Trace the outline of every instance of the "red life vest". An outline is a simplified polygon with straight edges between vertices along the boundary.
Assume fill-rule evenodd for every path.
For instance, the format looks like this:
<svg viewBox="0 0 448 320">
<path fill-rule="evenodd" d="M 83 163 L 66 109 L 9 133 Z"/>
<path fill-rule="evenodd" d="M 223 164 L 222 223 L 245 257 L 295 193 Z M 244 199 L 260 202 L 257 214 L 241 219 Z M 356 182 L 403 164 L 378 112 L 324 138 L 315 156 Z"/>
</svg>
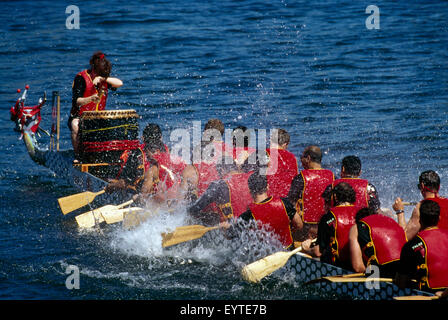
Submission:
<svg viewBox="0 0 448 320">
<path fill-rule="evenodd" d="M 232 156 L 232 152 L 230 147 L 222 141 L 213 141 L 204 147 L 203 147 L 201 151 L 201 162 L 205 162 L 207 163 L 216 165 L 218 163 L 222 163 L 223 160 L 224 162 L 224 157 L 227 156 L 231 157 Z"/>
<path fill-rule="evenodd" d="M 93 82 L 87 70 L 85 70 L 77 74 L 82 76 L 85 81 L 86 87 L 82 97 L 88 97 L 97 94 L 101 97 L 99 103 L 91 102 L 80 107 L 78 116 L 81 116 L 84 111 L 97 111 L 104 110 L 106 106 L 107 97 L 108 93 L 108 86 L 105 80 L 102 84 L 102 94 L 99 93 Z"/>
<path fill-rule="evenodd" d="M 256 150 L 256 149 L 249 147 L 234 147 L 232 151 L 232 156 L 236 163 L 241 165 L 242 164 L 250 157 L 250 155 L 257 151 Z"/>
<path fill-rule="evenodd" d="M 182 173 L 185 168 L 185 164 L 180 157 L 172 156 L 168 150 L 167 146 L 165 144 L 165 152 L 158 151 L 151 156 L 159 163 L 159 176 L 160 182 L 165 183 L 166 191 L 174 186 L 179 186 L 181 181 L 181 177 Z"/>
<path fill-rule="evenodd" d="M 286 150 L 282 149 L 271 149 L 265 149 L 269 156 L 269 163 L 267 171 L 268 191 L 268 195 L 281 198 L 287 196 L 293 179 L 298 173 L 298 166 L 296 157 L 290 152 Z"/>
<path fill-rule="evenodd" d="M 357 178 L 340 178 L 342 179 L 338 179 L 333 182 L 333 187 L 337 185 L 342 182 L 346 182 L 347 183 L 352 187 L 356 194 L 356 201 L 354 205 L 360 207 L 360 208 L 369 207 L 367 189 L 368 184 L 368 180 Z"/>
<path fill-rule="evenodd" d="M 338 261 L 342 263 L 346 263 L 350 262 L 349 232 L 351 227 L 355 224 L 355 217 L 360 208 L 352 205 L 347 206 L 340 206 L 332 207 L 330 211 L 333 216 L 335 220 L 334 228 L 336 233 L 331 237 L 330 241 L 330 245 L 332 254 L 332 258 L 333 262 Z"/>
<path fill-rule="evenodd" d="M 194 164 L 198 177 L 198 184 L 197 182 L 198 197 L 199 197 L 206 191 L 210 184 L 212 182 L 220 179 L 220 177 L 217 170 L 216 169 L 216 165 L 212 163 L 200 162 L 202 163 Z"/>
<path fill-rule="evenodd" d="M 373 260 L 380 266 L 400 259 L 401 250 L 403 246 L 407 241 L 405 231 L 396 221 L 391 218 L 381 214 L 375 214 L 365 217 L 359 221 L 368 227 L 370 235 L 370 240 L 362 249 L 364 262 L 369 266 Z M 374 252 L 372 256 L 366 256 L 365 251 L 372 246 Z"/>
<path fill-rule="evenodd" d="M 447 270 L 448 260 L 448 230 L 435 227 L 426 229 L 418 233 L 417 236 L 423 241 L 425 248 L 425 263 L 418 268 L 426 271 L 426 276 L 423 276 L 420 280 L 419 288 L 425 287 L 425 286 L 431 289 L 442 289 L 448 287 L 448 274 Z"/>
<path fill-rule="evenodd" d="M 271 197 L 267 202 L 259 203 L 253 203 L 248 206 L 255 220 L 267 225 L 279 236 L 280 240 L 285 247 L 289 247 L 293 242 L 290 226 L 290 221 L 283 203 L 280 198 L 275 198 Z"/>
<path fill-rule="evenodd" d="M 248 177 L 254 172 L 250 172 L 246 173 L 236 173 L 228 175 L 224 180 L 225 180 L 229 188 L 230 202 L 226 204 L 219 206 L 224 217 L 222 210 L 226 207 L 230 206 L 232 210 L 232 214 L 225 217 L 228 218 L 232 217 L 238 218 L 242 213 L 246 211 L 248 207 L 253 201 L 253 199 L 248 186 Z"/>
<path fill-rule="evenodd" d="M 302 192 L 302 196 L 298 204 L 302 206 L 297 208 L 297 211 L 302 213 L 302 218 L 305 223 L 316 224 L 320 221 L 320 219 L 325 212 L 325 202 L 322 195 L 326 188 L 334 182 L 334 175 L 330 170 L 324 169 L 308 169 L 300 171 L 304 182 L 304 188 Z"/>
<path fill-rule="evenodd" d="M 431 200 L 436 202 L 439 204 L 440 208 L 440 214 L 438 226 L 440 228 L 447 229 L 448 227 L 448 199 L 446 198 L 440 197 L 436 197 L 434 198 L 429 198 L 426 200 Z"/>
</svg>

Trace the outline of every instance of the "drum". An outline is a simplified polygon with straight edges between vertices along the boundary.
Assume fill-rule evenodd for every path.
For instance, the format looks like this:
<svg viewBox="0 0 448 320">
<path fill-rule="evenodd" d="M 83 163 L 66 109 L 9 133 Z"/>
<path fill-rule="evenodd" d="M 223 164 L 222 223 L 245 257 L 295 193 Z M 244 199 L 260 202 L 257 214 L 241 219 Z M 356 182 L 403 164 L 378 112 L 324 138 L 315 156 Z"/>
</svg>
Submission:
<svg viewBox="0 0 448 320">
<path fill-rule="evenodd" d="M 140 145 L 138 138 L 139 134 L 138 115 L 135 110 L 120 110 L 86 111 L 81 115 L 79 133 L 80 137 L 81 159 L 81 163 L 100 163 L 117 164 L 124 150 L 130 150 L 138 148 Z"/>
</svg>

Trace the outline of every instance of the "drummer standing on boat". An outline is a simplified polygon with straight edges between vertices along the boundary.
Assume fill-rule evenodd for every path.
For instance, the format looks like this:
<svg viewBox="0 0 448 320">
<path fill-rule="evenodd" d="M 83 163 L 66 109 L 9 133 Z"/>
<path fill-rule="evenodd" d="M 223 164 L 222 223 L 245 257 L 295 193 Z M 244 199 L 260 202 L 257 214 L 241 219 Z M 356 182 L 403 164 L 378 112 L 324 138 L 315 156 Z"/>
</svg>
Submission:
<svg viewBox="0 0 448 320">
<path fill-rule="evenodd" d="M 79 124 L 81 115 L 85 111 L 94 111 L 105 110 L 109 87 L 113 90 L 123 85 L 123 82 L 117 78 L 109 77 L 112 68 L 113 67 L 103 52 L 99 51 L 94 53 L 90 60 L 90 69 L 79 72 L 74 79 L 72 87 L 72 106 L 68 122 L 69 129 L 71 130 L 71 137 L 75 155 L 75 162 L 80 152 L 79 145 Z"/>
</svg>

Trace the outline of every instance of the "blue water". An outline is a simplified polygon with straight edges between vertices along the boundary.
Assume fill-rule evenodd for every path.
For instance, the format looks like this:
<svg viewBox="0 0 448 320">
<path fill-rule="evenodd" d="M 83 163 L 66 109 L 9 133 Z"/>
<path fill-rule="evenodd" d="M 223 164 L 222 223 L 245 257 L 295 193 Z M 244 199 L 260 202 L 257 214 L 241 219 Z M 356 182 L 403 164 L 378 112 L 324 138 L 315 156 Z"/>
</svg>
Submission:
<svg viewBox="0 0 448 320">
<path fill-rule="evenodd" d="M 86 68 L 91 54 L 98 49 L 104 51 L 113 64 L 113 74 L 123 80 L 124 86 L 109 97 L 108 109 L 134 109 L 142 116 L 141 127 L 148 122 L 159 122 L 169 145 L 172 130 L 182 128 L 191 130 L 194 121 L 206 122 L 210 118 L 220 118 L 229 129 L 241 124 L 256 129 L 285 128 L 292 136 L 290 150 L 298 156 L 307 144 L 318 144 L 324 152 L 323 165 L 338 174 L 342 156 L 357 154 L 363 162 L 363 175 L 377 187 L 382 207 L 389 208 L 397 195 L 411 202 L 420 200 L 416 184 L 420 171 L 431 169 L 438 171 L 442 181 L 441 194 L 448 195 L 448 113 L 448 3 L 443 1 L 408 2 L 402 1 L 383 1 L 377 4 L 380 11 L 380 29 L 366 29 L 368 1 L 172 1 L 163 2 L 129 1 L 88 2 L 80 4 L 80 29 L 66 29 L 66 4 L 52 1 L 20 1 L 2 2 L 0 34 L 0 104 L 2 108 L 0 119 L 1 144 L 0 173 L 0 299 L 308 299 L 317 297 L 285 277 L 269 279 L 259 285 L 249 285 L 242 280 L 237 270 L 248 261 L 224 248 L 202 250 L 181 250 L 171 255 L 164 254 L 157 236 L 166 224 L 181 224 L 181 217 L 160 219 L 133 232 L 125 232 L 113 227 L 103 233 L 79 233 L 72 218 L 62 216 L 56 199 L 79 191 L 31 160 L 9 121 L 9 109 L 17 97 L 16 90 L 30 84 L 29 103 L 35 103 L 44 90 L 49 97 L 54 89 L 61 93 L 62 123 L 61 149 L 71 148 L 66 122 L 71 104 L 71 84 L 76 73 Z M 80 289 L 68 290 L 65 285 L 68 265 L 77 265 L 81 271 Z M 49 129 L 51 124 L 51 101 L 43 110 L 42 128 Z M 406 208 L 408 218 L 412 209 Z"/>
</svg>

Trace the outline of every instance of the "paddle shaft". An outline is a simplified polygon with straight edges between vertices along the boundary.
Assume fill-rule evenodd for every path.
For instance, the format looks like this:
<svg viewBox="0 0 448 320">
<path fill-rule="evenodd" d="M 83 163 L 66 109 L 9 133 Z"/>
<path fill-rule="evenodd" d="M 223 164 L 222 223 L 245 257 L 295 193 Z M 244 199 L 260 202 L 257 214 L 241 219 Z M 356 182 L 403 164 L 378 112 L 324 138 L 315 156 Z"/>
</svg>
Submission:
<svg viewBox="0 0 448 320">
<path fill-rule="evenodd" d="M 119 205 L 114 206 L 112 205 L 108 205 L 89 211 L 76 216 L 76 220 L 79 226 L 84 228 L 88 228 L 92 227 L 96 225 L 96 221 L 101 222 L 105 220 L 103 216 L 105 213 L 118 210 L 132 203 L 133 201 L 134 200 L 130 200 L 126 202 Z"/>
</svg>

